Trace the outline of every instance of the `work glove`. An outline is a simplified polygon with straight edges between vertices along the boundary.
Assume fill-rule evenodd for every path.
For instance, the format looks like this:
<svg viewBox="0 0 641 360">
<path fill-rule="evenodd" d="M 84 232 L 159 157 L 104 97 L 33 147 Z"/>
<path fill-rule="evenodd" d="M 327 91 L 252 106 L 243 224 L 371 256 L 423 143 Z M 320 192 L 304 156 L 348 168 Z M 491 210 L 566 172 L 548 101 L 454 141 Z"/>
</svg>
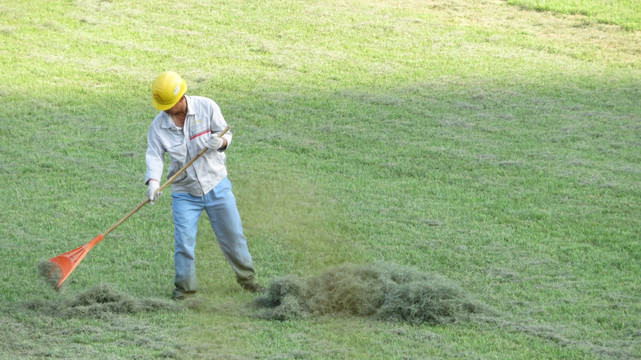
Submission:
<svg viewBox="0 0 641 360">
<path fill-rule="evenodd" d="M 159 187 L 159 182 L 155 180 L 149 180 L 148 185 L 147 194 L 146 194 L 150 201 L 149 204 L 153 205 L 155 200 L 157 200 L 162 194 L 162 192 L 155 193 L 157 189 L 158 190 L 160 186 Z"/>
<path fill-rule="evenodd" d="M 223 139 L 214 134 L 211 134 L 210 138 L 207 140 L 206 145 L 209 149 L 217 150 L 223 146 Z"/>
</svg>

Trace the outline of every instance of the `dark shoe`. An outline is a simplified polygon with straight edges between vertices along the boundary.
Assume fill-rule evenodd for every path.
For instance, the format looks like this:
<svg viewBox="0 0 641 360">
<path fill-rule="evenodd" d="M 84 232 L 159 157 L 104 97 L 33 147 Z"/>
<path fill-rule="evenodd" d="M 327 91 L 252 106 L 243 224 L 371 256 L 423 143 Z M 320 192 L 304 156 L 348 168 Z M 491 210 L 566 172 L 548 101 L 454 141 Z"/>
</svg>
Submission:
<svg viewBox="0 0 641 360">
<path fill-rule="evenodd" d="M 187 299 L 187 298 L 195 296 L 196 292 L 195 291 L 191 292 L 187 292 L 176 289 L 174 289 L 173 292 L 172 299 L 176 301 L 179 301 Z"/>
<path fill-rule="evenodd" d="M 241 287 L 246 290 L 255 293 L 265 294 L 268 290 L 263 286 L 256 282 L 251 282 L 253 283 L 249 283 L 241 284 Z"/>
</svg>

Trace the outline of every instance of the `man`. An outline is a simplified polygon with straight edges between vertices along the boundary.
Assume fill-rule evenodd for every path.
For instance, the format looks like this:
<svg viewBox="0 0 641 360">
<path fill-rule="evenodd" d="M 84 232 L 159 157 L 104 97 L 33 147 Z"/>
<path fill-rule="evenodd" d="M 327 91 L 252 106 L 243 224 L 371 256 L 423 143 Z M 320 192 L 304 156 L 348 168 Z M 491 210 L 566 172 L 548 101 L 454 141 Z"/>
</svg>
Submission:
<svg viewBox="0 0 641 360">
<path fill-rule="evenodd" d="M 227 125 L 217 104 L 209 98 L 185 95 L 187 88 L 186 82 L 176 73 L 171 71 L 160 74 L 152 84 L 152 103 L 160 112 L 153 121 L 148 131 L 148 147 L 146 153 L 146 171 L 145 182 L 148 186 L 147 195 L 151 204 L 160 197 L 159 184 L 163 171 L 164 153 L 169 153 L 170 161 L 167 177 L 171 177 L 205 147 L 210 149 L 198 159 L 182 174 L 172 182 L 172 206 L 175 229 L 175 273 L 173 299 L 180 300 L 194 294 L 197 289 L 195 266 L 195 250 L 198 220 L 202 211 L 206 212 L 220 247 L 236 275 L 237 281 L 244 289 L 254 292 L 264 292 L 264 287 L 257 283 L 251 256 L 249 252 L 225 165 L 225 151 L 233 139 L 230 131 L 221 137 L 217 136 Z"/>
</svg>

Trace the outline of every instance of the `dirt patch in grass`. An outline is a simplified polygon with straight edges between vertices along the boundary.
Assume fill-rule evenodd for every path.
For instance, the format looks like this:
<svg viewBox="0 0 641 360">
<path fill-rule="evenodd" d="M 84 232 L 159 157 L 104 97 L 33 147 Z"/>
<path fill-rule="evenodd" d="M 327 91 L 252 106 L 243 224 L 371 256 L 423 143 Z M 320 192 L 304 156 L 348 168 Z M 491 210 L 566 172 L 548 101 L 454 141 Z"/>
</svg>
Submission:
<svg viewBox="0 0 641 360">
<path fill-rule="evenodd" d="M 423 272 L 410 268 L 388 263 L 374 263 L 367 265 L 345 265 L 327 270 L 318 276 L 306 278 L 287 276 L 273 281 L 266 295 L 258 298 L 253 302 L 259 317 L 272 320 L 283 320 L 335 314 L 368 317 L 385 321 L 404 322 L 415 324 L 443 324 L 467 320 L 471 315 L 481 313 L 489 314 L 488 307 L 474 300 L 453 282 L 437 274 Z"/>
</svg>

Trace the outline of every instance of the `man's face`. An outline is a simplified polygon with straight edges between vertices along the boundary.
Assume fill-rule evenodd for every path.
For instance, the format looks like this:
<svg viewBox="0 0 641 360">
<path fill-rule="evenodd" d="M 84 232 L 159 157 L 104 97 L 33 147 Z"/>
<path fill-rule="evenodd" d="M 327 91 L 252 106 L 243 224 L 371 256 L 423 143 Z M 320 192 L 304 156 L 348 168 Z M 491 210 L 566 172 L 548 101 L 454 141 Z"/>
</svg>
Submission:
<svg viewBox="0 0 641 360">
<path fill-rule="evenodd" d="M 176 115 L 176 114 L 185 112 L 184 109 L 185 102 L 185 98 L 183 96 L 173 107 L 164 111 L 167 114 L 171 116 Z"/>
</svg>

